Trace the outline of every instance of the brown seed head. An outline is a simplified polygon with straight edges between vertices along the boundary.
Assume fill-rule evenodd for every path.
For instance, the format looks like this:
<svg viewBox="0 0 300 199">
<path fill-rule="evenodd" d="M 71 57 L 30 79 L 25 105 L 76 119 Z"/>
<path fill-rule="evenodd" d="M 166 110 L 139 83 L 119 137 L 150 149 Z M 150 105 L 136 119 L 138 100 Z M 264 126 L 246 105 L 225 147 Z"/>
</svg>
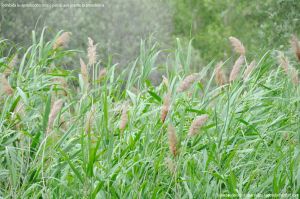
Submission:
<svg viewBox="0 0 300 199">
<path fill-rule="evenodd" d="M 195 74 L 188 75 L 180 84 L 177 90 L 177 92 L 183 92 L 189 89 L 196 80 L 197 80 L 199 76 L 197 73 L 193 73 Z"/>
<path fill-rule="evenodd" d="M 200 128 L 205 124 L 208 119 L 208 115 L 206 114 L 199 116 L 196 118 L 195 118 L 190 127 L 188 135 L 190 137 L 197 135 Z"/>
<path fill-rule="evenodd" d="M 128 105 L 126 104 L 124 105 L 123 106 L 122 113 L 121 117 L 120 124 L 119 128 L 121 132 L 123 132 L 127 124 L 128 120 L 128 112 L 127 114 L 128 110 Z"/>
<path fill-rule="evenodd" d="M 168 127 L 168 132 L 169 148 L 170 150 L 174 157 L 175 155 L 176 157 L 177 151 L 177 140 L 175 128 L 170 124 Z"/>
<path fill-rule="evenodd" d="M 165 162 L 166 166 L 172 174 L 175 174 L 177 169 L 176 164 L 172 159 L 168 157 L 169 158 L 165 158 Z"/>
<path fill-rule="evenodd" d="M 229 81 L 231 82 L 235 80 L 237 79 L 235 78 L 237 78 L 240 71 L 241 67 L 244 62 L 244 58 L 245 59 L 243 55 L 241 55 L 235 62 L 231 72 L 230 75 Z"/>
<path fill-rule="evenodd" d="M 290 69 L 290 75 L 292 82 L 296 85 L 300 84 L 299 83 L 298 70 L 296 68 L 292 67 Z"/>
<path fill-rule="evenodd" d="M 88 70 L 86 65 L 82 59 L 80 58 L 81 73 L 83 79 L 86 84 L 88 83 Z"/>
<path fill-rule="evenodd" d="M 8 64 L 7 68 L 3 71 L 5 72 L 3 72 L 6 77 L 9 76 L 16 65 L 18 61 L 18 54 L 15 54 L 14 56 Z"/>
<path fill-rule="evenodd" d="M 170 94 L 169 93 L 164 97 L 163 104 L 161 111 L 161 121 L 164 123 L 165 120 L 170 108 L 171 98 Z"/>
<path fill-rule="evenodd" d="M 52 129 L 55 119 L 60 111 L 61 109 L 63 104 L 63 100 L 62 99 L 58 99 L 60 100 L 55 101 L 53 105 L 52 106 L 49 116 L 48 124 L 48 128 L 47 132 L 48 132 Z"/>
<path fill-rule="evenodd" d="M 245 53 L 246 51 L 244 46 L 240 40 L 236 38 L 231 36 L 230 38 L 229 36 L 229 39 L 231 43 L 231 44 L 233 47 L 235 52 L 241 55 L 245 55 Z"/>
<path fill-rule="evenodd" d="M 89 37 L 88 38 L 88 43 L 87 54 L 89 62 L 87 63 L 90 65 L 92 65 L 96 63 L 97 56 L 96 51 L 96 45 L 94 45 L 94 41 Z"/>
<path fill-rule="evenodd" d="M 89 111 L 87 115 L 87 119 L 85 127 L 85 132 L 88 133 L 92 130 L 91 129 L 94 119 L 94 117 L 96 110 L 94 106 L 92 106 L 90 111 Z"/>
<path fill-rule="evenodd" d="M 0 78 L 1 88 L 2 92 L 6 94 L 7 95 L 13 95 L 14 91 L 10 85 L 8 81 L 4 75 L 1 75 Z"/>
<path fill-rule="evenodd" d="M 243 78 L 245 80 L 249 78 L 247 77 L 249 77 L 251 73 L 254 69 L 256 67 L 256 63 L 254 59 L 247 67 L 244 73 Z"/>
<path fill-rule="evenodd" d="M 280 65 L 286 74 L 288 74 L 289 68 L 289 61 L 287 57 L 285 57 L 283 53 L 280 53 L 278 56 L 278 61 Z"/>
<path fill-rule="evenodd" d="M 225 84 L 226 82 L 225 74 L 224 73 L 222 69 L 223 62 L 222 61 L 220 62 L 216 65 L 215 72 L 215 80 L 217 84 L 217 85 L 221 86 Z"/>
<path fill-rule="evenodd" d="M 297 39 L 296 35 L 292 35 L 291 41 L 290 42 L 293 50 L 298 60 L 299 62 L 300 60 L 300 47 L 298 37 Z"/>
<path fill-rule="evenodd" d="M 53 46 L 53 49 L 56 49 L 60 47 L 67 48 L 70 40 L 70 36 L 73 34 L 70 32 L 65 32 L 61 34 L 56 40 Z"/>
<path fill-rule="evenodd" d="M 106 68 L 102 68 L 99 73 L 98 78 L 98 80 L 101 80 L 106 76 L 107 72 Z"/>
</svg>

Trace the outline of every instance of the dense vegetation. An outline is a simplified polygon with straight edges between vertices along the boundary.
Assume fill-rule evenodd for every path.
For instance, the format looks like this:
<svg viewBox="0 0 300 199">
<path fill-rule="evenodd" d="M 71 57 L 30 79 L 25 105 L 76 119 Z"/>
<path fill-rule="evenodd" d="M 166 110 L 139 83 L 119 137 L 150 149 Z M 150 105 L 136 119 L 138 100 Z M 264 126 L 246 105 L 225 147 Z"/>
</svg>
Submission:
<svg viewBox="0 0 300 199">
<path fill-rule="evenodd" d="M 0 8 L 0 198 L 259 198 L 298 198 L 300 193 L 300 93 L 298 72 L 300 61 L 300 44 L 297 37 L 299 33 L 300 5 L 296 0 L 270 0 L 260 1 L 238 0 L 172 0 L 168 1 L 128 0 L 88 0 L 87 3 L 103 3 L 103 8 L 78 8 L 74 9 L 50 8 Z M 23 0 L 14 1 L 23 4 Z M 40 4 L 46 1 L 36 0 Z"/>
<path fill-rule="evenodd" d="M 60 33 L 52 40 L 46 41 L 44 37 L 48 33 L 44 30 L 39 39 L 33 31 L 33 44 L 27 49 L 21 49 L 16 57 L 14 52 L 8 57 L 3 53 L 0 60 L 1 68 L 0 165 L 0 195 L 7 198 L 170 198 L 215 198 L 227 195 L 245 197 L 243 194 L 291 194 L 300 193 L 300 163 L 299 145 L 300 113 L 299 104 L 300 96 L 297 70 L 290 64 L 286 56 L 279 54 L 279 65 L 273 51 L 265 52 L 255 63 L 247 58 L 248 52 L 238 39 L 230 37 L 235 54 L 223 63 L 212 62 L 200 70 L 191 69 L 191 45 L 184 51 L 179 44 L 178 49 L 170 50 L 167 61 L 158 67 L 164 67 L 165 76 L 159 86 L 154 86 L 149 79 L 150 72 L 157 69 L 156 61 L 161 51 L 157 45 L 152 46 L 146 41 L 141 41 L 139 57 L 126 67 L 120 68 L 116 65 L 108 65 L 104 68 L 98 60 L 98 51 L 92 39 L 88 39 L 87 55 L 66 48 L 70 37 L 69 33 Z M 72 70 L 65 67 L 65 60 L 74 59 L 78 65 Z M 1 40 L 1 52 L 6 52 L 10 47 L 8 40 Z M 228 79 L 224 67 L 231 68 L 231 62 L 235 62 Z M 294 36 L 294 49 L 299 52 L 299 43 Z M 226 45 L 231 46 L 228 40 Z"/>
</svg>

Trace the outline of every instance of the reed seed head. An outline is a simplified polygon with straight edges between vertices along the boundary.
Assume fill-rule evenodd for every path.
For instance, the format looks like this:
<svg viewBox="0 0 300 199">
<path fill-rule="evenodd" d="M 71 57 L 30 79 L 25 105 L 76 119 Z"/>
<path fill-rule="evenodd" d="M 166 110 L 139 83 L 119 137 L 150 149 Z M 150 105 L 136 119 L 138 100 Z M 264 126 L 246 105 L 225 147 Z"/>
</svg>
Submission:
<svg viewBox="0 0 300 199">
<path fill-rule="evenodd" d="M 299 62 L 300 60 L 300 47 L 298 37 L 297 39 L 296 35 L 292 35 L 291 41 L 290 42 L 293 50 L 298 60 Z"/>
<path fill-rule="evenodd" d="M 247 67 L 244 73 L 243 78 L 244 80 L 248 79 L 250 75 L 256 66 L 256 63 L 254 59 Z"/>
<path fill-rule="evenodd" d="M 96 51 L 96 45 L 94 45 L 94 41 L 89 37 L 88 38 L 88 46 L 87 51 L 88 61 L 89 59 L 88 64 L 91 65 L 92 65 L 96 63 L 97 56 Z"/>
<path fill-rule="evenodd" d="M 106 68 L 103 68 L 99 71 L 98 80 L 101 80 L 106 76 L 107 72 Z"/>
<path fill-rule="evenodd" d="M 56 49 L 60 47 L 67 48 L 70 40 L 70 38 L 72 34 L 71 32 L 65 32 L 63 33 L 58 37 L 54 43 L 53 48 L 54 49 Z"/>
<path fill-rule="evenodd" d="M 200 128 L 205 124 L 208 119 L 208 115 L 206 114 L 199 116 L 196 118 L 195 118 L 190 127 L 188 135 L 190 137 L 194 136 L 198 134 Z"/>
<path fill-rule="evenodd" d="M 66 78 L 61 77 L 57 77 L 52 80 L 52 81 L 55 85 L 59 86 L 59 90 L 58 94 L 61 95 L 67 96 L 67 90 L 68 84 L 66 80 L 64 79 Z"/>
<path fill-rule="evenodd" d="M 284 71 L 287 75 L 288 74 L 289 68 L 289 61 L 287 57 L 285 57 L 283 53 L 280 53 L 278 56 L 278 61 L 280 65 L 280 66 Z"/>
<path fill-rule="evenodd" d="M 221 86 L 225 84 L 226 82 L 226 80 L 224 72 L 222 69 L 222 65 L 224 64 L 222 61 L 218 63 L 215 68 L 215 80 L 217 84 L 217 85 Z"/>
<path fill-rule="evenodd" d="M 240 40 L 236 38 L 231 36 L 230 38 L 229 36 L 229 39 L 233 48 L 235 52 L 241 55 L 245 55 L 245 53 L 246 51 L 244 46 Z"/>
<path fill-rule="evenodd" d="M 5 72 L 3 72 L 6 77 L 10 75 L 16 65 L 18 61 L 18 54 L 15 54 L 14 56 L 8 64 L 7 68 L 3 71 Z"/>
<path fill-rule="evenodd" d="M 180 84 L 177 90 L 177 92 L 183 92 L 189 89 L 196 80 L 197 80 L 199 76 L 197 73 L 193 73 L 195 74 L 188 75 Z"/>
<path fill-rule="evenodd" d="M 235 62 L 233 67 L 231 71 L 229 81 L 231 82 L 235 80 L 236 80 L 237 76 L 238 77 L 241 67 L 244 62 L 245 57 L 242 54 Z"/>
<path fill-rule="evenodd" d="M 60 99 L 56 101 L 55 101 L 53 105 L 52 106 L 49 116 L 48 123 L 48 128 L 47 132 L 48 132 L 52 129 L 55 119 L 60 111 L 62 107 L 63 103 L 63 101 L 64 100 Z"/>
<path fill-rule="evenodd" d="M 0 75 L 0 79 L 1 87 L 2 92 L 7 95 L 13 95 L 14 91 L 10 85 L 8 81 L 5 76 L 6 75 Z"/>
<path fill-rule="evenodd" d="M 175 129 L 173 125 L 172 127 L 171 123 L 168 127 L 168 133 L 169 147 L 170 151 L 174 157 L 175 156 L 177 155 L 177 142 L 176 131 Z"/>
<path fill-rule="evenodd" d="M 174 174 L 175 174 L 177 169 L 176 164 L 170 157 L 166 157 L 168 158 L 165 158 L 165 162 L 166 166 L 171 173 Z"/>
<path fill-rule="evenodd" d="M 296 85 L 300 84 L 299 83 L 298 70 L 296 68 L 292 67 L 290 69 L 290 75 L 292 82 Z"/>
<path fill-rule="evenodd" d="M 122 113 L 121 117 L 120 124 L 119 128 L 122 133 L 125 129 L 128 121 L 128 105 L 126 104 L 124 105 L 123 106 Z"/>
<path fill-rule="evenodd" d="M 170 109 L 171 97 L 169 93 L 164 97 L 163 104 L 161 111 L 161 120 L 164 124 L 164 122 L 168 113 Z"/>
<path fill-rule="evenodd" d="M 81 58 L 80 59 L 81 73 L 83 79 L 86 84 L 88 83 L 88 71 L 87 66 Z"/>
<path fill-rule="evenodd" d="M 94 119 L 94 117 L 96 110 L 94 106 L 92 106 L 90 111 L 89 111 L 87 115 L 87 119 L 85 127 L 85 132 L 88 133 L 92 130 L 91 129 Z"/>
</svg>

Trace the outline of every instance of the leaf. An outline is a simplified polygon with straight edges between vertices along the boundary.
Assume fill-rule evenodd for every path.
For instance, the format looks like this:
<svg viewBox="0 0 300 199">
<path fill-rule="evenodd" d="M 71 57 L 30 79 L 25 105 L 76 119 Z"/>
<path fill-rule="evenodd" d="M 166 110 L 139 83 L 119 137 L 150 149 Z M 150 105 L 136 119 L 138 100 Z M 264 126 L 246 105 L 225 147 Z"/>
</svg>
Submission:
<svg viewBox="0 0 300 199">
<path fill-rule="evenodd" d="M 149 90 L 148 89 L 148 93 L 156 100 L 160 103 L 162 103 L 162 101 L 161 97 L 157 95 L 157 94 Z"/>
</svg>

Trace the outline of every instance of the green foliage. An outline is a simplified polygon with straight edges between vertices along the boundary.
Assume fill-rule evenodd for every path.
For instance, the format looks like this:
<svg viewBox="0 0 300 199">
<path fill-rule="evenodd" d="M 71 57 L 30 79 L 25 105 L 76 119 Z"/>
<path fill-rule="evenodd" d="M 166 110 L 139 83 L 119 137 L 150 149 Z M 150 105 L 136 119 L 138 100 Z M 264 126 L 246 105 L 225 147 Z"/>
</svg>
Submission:
<svg viewBox="0 0 300 199">
<path fill-rule="evenodd" d="M 230 36 L 234 36 L 240 39 L 245 45 L 248 50 L 254 55 L 258 55 L 271 48 L 277 48 L 285 49 L 291 34 L 299 34 L 299 26 L 300 15 L 298 11 L 300 9 L 300 5 L 297 0 L 289 0 L 285 1 L 279 0 L 255 1 L 241 0 L 224 0 L 220 1 L 214 0 L 194 0 L 190 1 L 180 0 L 176 0 L 174 6 L 176 9 L 176 13 L 174 16 L 174 34 L 190 38 L 194 38 L 193 46 L 200 51 L 201 56 L 208 62 L 213 57 L 219 59 L 223 59 L 230 54 L 230 49 L 227 38 Z"/>
</svg>

